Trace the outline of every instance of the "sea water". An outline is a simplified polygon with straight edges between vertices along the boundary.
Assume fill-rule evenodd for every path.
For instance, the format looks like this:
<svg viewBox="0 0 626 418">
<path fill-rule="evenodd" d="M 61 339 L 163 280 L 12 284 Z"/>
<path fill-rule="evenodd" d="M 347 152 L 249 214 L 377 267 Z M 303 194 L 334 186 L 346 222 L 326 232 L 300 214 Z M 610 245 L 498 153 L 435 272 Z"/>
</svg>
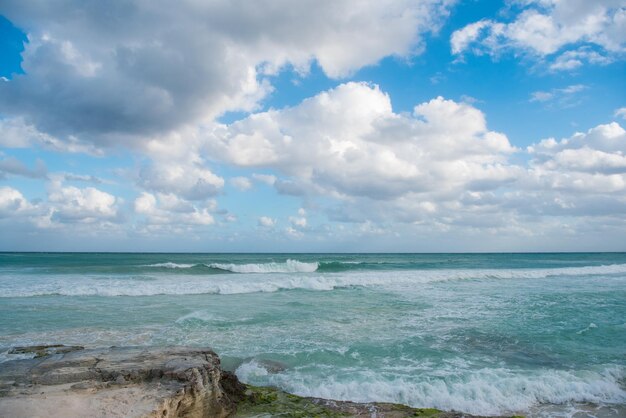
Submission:
<svg viewBox="0 0 626 418">
<path fill-rule="evenodd" d="M 114 254 L 0 253 L 0 362 L 17 358 L 7 353 L 11 346 L 35 344 L 78 344 L 90 347 L 117 345 L 183 345 L 211 347 L 221 356 L 224 367 L 234 370 L 242 381 L 257 385 L 272 385 L 300 395 L 358 401 L 381 401 L 481 414 L 521 413 L 530 416 L 626 416 L 626 253 L 578 254 Z"/>
</svg>

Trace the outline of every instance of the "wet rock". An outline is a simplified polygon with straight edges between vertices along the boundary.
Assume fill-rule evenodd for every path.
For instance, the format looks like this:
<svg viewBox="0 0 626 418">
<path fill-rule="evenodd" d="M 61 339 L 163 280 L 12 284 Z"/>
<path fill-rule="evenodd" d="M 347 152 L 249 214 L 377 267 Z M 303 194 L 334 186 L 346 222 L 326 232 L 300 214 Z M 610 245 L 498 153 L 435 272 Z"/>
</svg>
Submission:
<svg viewBox="0 0 626 418">
<path fill-rule="evenodd" d="M 40 345 L 36 346 L 20 346 L 12 348 L 7 354 L 34 354 L 35 358 L 46 356 L 54 354 L 61 354 L 68 353 L 74 351 L 82 350 L 85 348 L 81 346 L 50 345 Z"/>
<path fill-rule="evenodd" d="M 275 417 L 322 417 L 331 418 L 348 417 L 371 418 L 406 418 L 411 417 L 434 418 L 485 418 L 458 412 L 449 412 L 431 408 L 414 408 L 404 405 L 388 403 L 358 403 L 347 401 L 339 401 L 326 399 L 302 397 L 287 393 L 275 388 L 247 386 L 244 394 L 244 398 L 239 402 L 236 417 L 242 418 Z M 515 416 L 509 418 L 524 418 Z"/>
</svg>

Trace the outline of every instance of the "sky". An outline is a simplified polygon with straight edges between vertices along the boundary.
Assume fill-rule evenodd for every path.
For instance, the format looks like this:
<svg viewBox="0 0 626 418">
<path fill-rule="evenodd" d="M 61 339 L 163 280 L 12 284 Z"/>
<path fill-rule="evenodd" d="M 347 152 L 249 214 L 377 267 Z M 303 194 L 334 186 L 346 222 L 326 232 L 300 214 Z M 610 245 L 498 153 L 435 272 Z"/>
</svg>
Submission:
<svg viewBox="0 0 626 418">
<path fill-rule="evenodd" d="M 0 4 L 0 251 L 325 252 L 451 252 L 626 251 L 626 0 L 258 0 L 184 0 L 175 4 L 162 0 L 84 1 L 3 0 Z"/>
</svg>

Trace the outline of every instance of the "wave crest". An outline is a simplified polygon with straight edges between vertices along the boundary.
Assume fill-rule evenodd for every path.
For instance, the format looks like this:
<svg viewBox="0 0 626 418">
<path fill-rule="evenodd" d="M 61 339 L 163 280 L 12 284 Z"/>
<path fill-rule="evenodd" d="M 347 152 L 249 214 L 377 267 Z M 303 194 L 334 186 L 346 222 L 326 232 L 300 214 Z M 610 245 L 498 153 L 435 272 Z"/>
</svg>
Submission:
<svg viewBox="0 0 626 418">
<path fill-rule="evenodd" d="M 307 263 L 289 259 L 283 263 L 270 262 L 272 263 L 244 264 L 231 264 L 213 263 L 208 265 L 208 267 L 236 273 L 292 273 L 305 272 L 303 273 L 315 272 L 319 266 L 318 262 Z"/>
<path fill-rule="evenodd" d="M 183 274 L 124 276 L 105 277 L 101 276 L 82 277 L 68 276 L 48 276 L 45 281 L 27 283 L 17 280 L 8 280 L 6 285 L 0 284 L 0 297 L 24 297 L 48 295 L 83 296 L 144 296 L 164 294 L 178 295 L 195 294 L 235 294 L 265 292 L 274 292 L 282 290 L 301 290 L 330 291 L 338 288 L 359 287 L 381 287 L 411 292 L 425 284 L 435 282 L 463 280 L 512 280 L 535 279 L 563 276 L 610 276 L 622 280 L 626 278 L 626 264 L 590 267 L 516 270 L 506 269 L 429 270 L 355 271 L 339 273 L 293 274 L 284 273 L 308 273 L 317 271 L 318 263 L 304 263 L 292 260 L 282 263 L 248 264 L 235 265 L 227 264 L 209 268 L 223 272 L 250 273 L 233 275 L 227 274 Z M 254 277 L 257 273 L 266 273 L 261 277 Z"/>
<path fill-rule="evenodd" d="M 260 364 L 253 360 L 238 367 L 235 373 L 242 381 L 250 384 L 275 386 L 301 396 L 327 398 L 360 402 L 387 402 L 407 404 L 416 407 L 429 406 L 444 410 L 456 410 L 478 415 L 501 415 L 533 410 L 540 410 L 546 406 L 586 404 L 621 406 L 626 402 L 626 392 L 619 384 L 625 376 L 623 367 L 612 365 L 598 371 L 585 370 L 581 371 L 552 370 L 522 371 L 499 368 L 477 370 L 467 373 L 456 373 L 444 378 L 422 379 L 398 375 L 390 375 L 367 370 L 363 370 L 341 375 L 328 374 L 320 376 L 296 370 L 289 370 L 275 374 L 270 373 Z"/>
<path fill-rule="evenodd" d="M 144 267 L 165 268 L 170 269 L 185 269 L 192 268 L 198 265 L 198 264 L 177 263 L 169 262 L 165 262 L 163 263 L 158 263 L 146 265 L 141 266 Z"/>
</svg>

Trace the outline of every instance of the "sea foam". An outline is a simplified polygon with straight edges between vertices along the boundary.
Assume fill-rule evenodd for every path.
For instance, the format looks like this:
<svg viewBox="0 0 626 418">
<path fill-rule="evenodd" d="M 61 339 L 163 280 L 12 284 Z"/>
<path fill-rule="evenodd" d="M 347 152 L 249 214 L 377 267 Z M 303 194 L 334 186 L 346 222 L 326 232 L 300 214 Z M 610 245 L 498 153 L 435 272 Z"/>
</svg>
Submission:
<svg viewBox="0 0 626 418">
<path fill-rule="evenodd" d="M 208 269 L 217 270 L 217 272 L 248 273 L 296 273 L 300 272 L 305 273 L 315 272 L 319 266 L 319 262 L 302 262 L 295 260 L 289 259 L 282 263 L 277 262 L 261 263 L 240 264 L 228 263 L 179 263 L 167 262 L 144 265 L 140 266 L 141 267 L 176 269 L 188 269 L 202 267 Z"/>
<path fill-rule="evenodd" d="M 360 402 L 388 402 L 406 404 L 415 407 L 433 407 L 445 410 L 456 410 L 478 415 L 501 415 L 538 408 L 546 404 L 573 405 L 577 403 L 610 404 L 620 405 L 626 402 L 626 392 L 619 383 L 626 375 L 623 367 L 609 366 L 600 371 L 530 370 L 511 370 L 500 368 L 458 372 L 447 378 L 429 378 L 423 379 L 364 370 L 350 375 L 314 374 L 309 371 L 290 370 L 280 373 L 269 373 L 255 360 L 242 364 L 235 372 L 243 382 L 259 385 L 273 385 L 301 396 L 327 398 Z"/>
<path fill-rule="evenodd" d="M 315 262 L 307 263 L 289 259 L 283 263 L 274 263 L 276 262 L 266 263 L 240 264 L 230 264 L 216 263 L 208 264 L 208 267 L 238 273 L 295 273 L 300 272 L 307 273 L 314 272 L 319 268 L 319 263 Z"/>
<path fill-rule="evenodd" d="M 158 263 L 146 265 L 142 265 L 141 267 L 167 268 L 170 269 L 183 269 L 192 268 L 198 265 L 199 264 L 185 264 L 169 262 L 165 262 L 163 263 Z"/>
<path fill-rule="evenodd" d="M 313 272 L 318 263 L 306 263 L 290 260 L 285 263 L 222 265 L 224 270 L 240 272 L 236 275 L 227 274 L 189 275 L 170 274 L 166 275 L 150 275 L 122 277 L 116 276 L 110 277 L 97 275 L 87 276 L 46 276 L 44 280 L 26 283 L 13 281 L 9 276 L 0 283 L 0 297 L 23 297 L 47 295 L 82 296 L 143 296 L 165 294 L 177 295 L 192 294 L 238 294 L 300 289 L 318 291 L 327 291 L 339 288 L 356 287 L 382 287 L 392 289 L 405 289 L 409 290 L 426 283 L 456 280 L 534 279 L 564 276 L 617 275 L 626 273 L 626 264 L 587 267 L 543 269 L 500 269 L 430 270 L 359 271 L 339 273 L 299 274 Z M 258 273 L 265 273 L 260 278 Z"/>
</svg>

